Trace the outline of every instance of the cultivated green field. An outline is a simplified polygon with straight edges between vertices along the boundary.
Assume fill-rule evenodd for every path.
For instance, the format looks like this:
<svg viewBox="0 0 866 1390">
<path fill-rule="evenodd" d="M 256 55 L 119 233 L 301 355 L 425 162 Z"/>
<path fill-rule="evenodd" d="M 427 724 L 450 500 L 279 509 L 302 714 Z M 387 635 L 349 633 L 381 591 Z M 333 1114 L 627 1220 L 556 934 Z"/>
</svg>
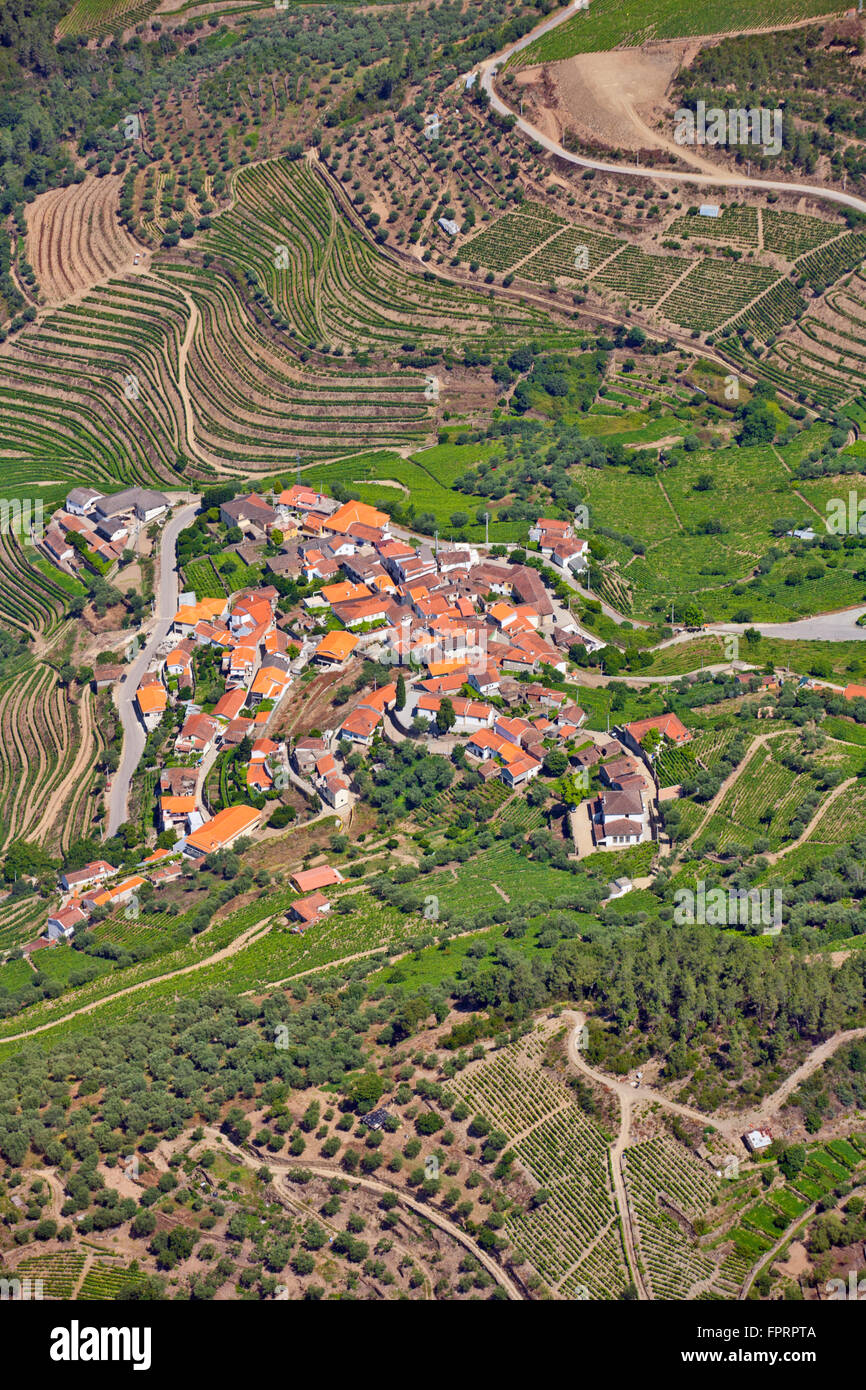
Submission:
<svg viewBox="0 0 866 1390">
<path fill-rule="evenodd" d="M 519 55 L 520 66 L 566 58 L 578 53 L 606 51 L 619 46 L 636 46 L 649 40 L 734 32 L 748 28 L 771 28 L 804 19 L 841 11 L 844 7 L 827 0 L 734 0 L 721 9 L 709 0 L 662 0 L 651 6 L 640 0 L 592 0 L 589 10 L 578 14 L 532 44 Z"/>
</svg>

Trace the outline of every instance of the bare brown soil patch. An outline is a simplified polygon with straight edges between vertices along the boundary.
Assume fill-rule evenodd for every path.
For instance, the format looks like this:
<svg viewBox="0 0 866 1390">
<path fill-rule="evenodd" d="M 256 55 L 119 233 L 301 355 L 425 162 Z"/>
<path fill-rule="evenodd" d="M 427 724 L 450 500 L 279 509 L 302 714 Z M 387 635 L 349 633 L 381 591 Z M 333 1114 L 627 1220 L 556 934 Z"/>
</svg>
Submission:
<svg viewBox="0 0 866 1390">
<path fill-rule="evenodd" d="M 677 156 L 684 153 L 671 139 L 669 143 L 652 128 L 655 116 L 663 109 L 670 86 L 681 65 L 688 61 L 699 45 L 694 41 L 679 40 L 653 46 L 651 51 L 632 49 L 581 55 L 521 72 L 518 79 L 522 83 L 531 82 L 537 92 L 540 72 L 547 73 L 546 87 L 554 99 L 553 113 L 562 129 L 569 125 L 585 139 L 598 141 L 611 147 L 635 151 L 645 147 L 670 148 Z"/>
<path fill-rule="evenodd" d="M 788 1256 L 785 1261 L 778 1260 L 775 1262 L 780 1272 L 787 1277 L 798 1280 L 800 1276 L 810 1271 L 811 1265 L 806 1248 L 800 1241 L 793 1241 L 790 1246 Z"/>
<path fill-rule="evenodd" d="M 53 190 L 39 196 L 26 208 L 27 230 L 27 258 L 35 270 L 41 291 L 50 306 L 65 303 L 83 293 L 96 284 L 121 271 L 144 270 L 149 255 L 119 222 L 118 214 L 122 177 L 110 174 L 100 178 L 90 177 L 80 184 Z M 136 253 L 142 256 L 138 266 L 133 266 Z"/>
<path fill-rule="evenodd" d="M 575 132 L 582 142 L 637 154 L 660 150 L 706 173 L 718 170 L 694 150 L 675 144 L 667 95 L 680 66 L 687 65 L 698 51 L 703 40 L 693 39 L 658 43 L 647 49 L 619 49 L 604 53 L 584 54 L 517 73 L 518 86 L 525 88 L 532 112 L 524 104 L 524 113 L 548 136 L 561 140 L 567 129 Z"/>
</svg>

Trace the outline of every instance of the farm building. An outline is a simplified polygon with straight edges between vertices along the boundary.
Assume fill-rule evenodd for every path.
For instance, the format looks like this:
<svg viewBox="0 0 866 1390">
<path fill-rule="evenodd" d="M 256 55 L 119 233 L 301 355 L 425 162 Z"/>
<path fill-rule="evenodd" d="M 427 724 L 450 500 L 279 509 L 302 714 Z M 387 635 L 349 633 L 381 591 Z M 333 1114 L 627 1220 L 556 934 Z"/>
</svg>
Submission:
<svg viewBox="0 0 866 1390">
<path fill-rule="evenodd" d="M 96 502 L 102 499 L 102 494 L 97 490 L 85 487 L 73 489 L 66 497 L 65 508 L 71 514 L 79 516 L 88 514 L 93 508 Z"/>
<path fill-rule="evenodd" d="M 292 875 L 290 882 L 300 893 L 307 893 L 340 883 L 344 880 L 338 869 L 328 865 L 323 865 L 313 868 L 299 871 Z"/>
<path fill-rule="evenodd" d="M 633 751 L 642 756 L 647 756 L 641 742 L 651 730 L 657 731 L 666 742 L 676 747 L 683 745 L 691 739 L 692 735 L 676 714 L 670 713 L 658 716 L 653 716 L 625 725 L 619 732 L 625 744 Z"/>
<path fill-rule="evenodd" d="M 75 906 L 70 906 L 53 914 L 47 919 L 45 934 L 49 941 L 62 941 L 71 939 L 78 924 L 86 921 L 86 915 L 81 909 Z"/>
<path fill-rule="evenodd" d="M 242 836 L 249 833 L 259 825 L 263 813 L 250 806 L 237 805 L 226 808 L 215 815 L 212 819 L 188 836 L 183 844 L 183 850 L 189 857 L 198 858 L 221 849 L 228 849 Z"/>
<path fill-rule="evenodd" d="M 306 897 L 299 899 L 291 905 L 289 916 L 301 924 L 299 929 L 302 930 L 319 920 L 321 916 L 330 911 L 330 904 L 325 896 L 319 890 Z"/>
<path fill-rule="evenodd" d="M 106 861 L 91 861 L 81 869 L 62 874 L 60 878 L 60 886 L 64 891 L 79 890 L 100 882 L 116 873 L 116 869 Z"/>
<path fill-rule="evenodd" d="M 169 500 L 161 493 L 154 490 L 137 487 L 131 487 L 116 493 L 100 497 L 93 505 L 93 511 L 96 518 L 101 521 L 132 514 L 141 521 L 149 522 L 161 516 L 169 510 Z"/>
<path fill-rule="evenodd" d="M 773 1137 L 770 1131 L 760 1128 L 748 1132 L 742 1136 L 744 1144 L 750 1152 L 754 1152 L 762 1150 L 768 1147 L 772 1143 Z"/>
</svg>

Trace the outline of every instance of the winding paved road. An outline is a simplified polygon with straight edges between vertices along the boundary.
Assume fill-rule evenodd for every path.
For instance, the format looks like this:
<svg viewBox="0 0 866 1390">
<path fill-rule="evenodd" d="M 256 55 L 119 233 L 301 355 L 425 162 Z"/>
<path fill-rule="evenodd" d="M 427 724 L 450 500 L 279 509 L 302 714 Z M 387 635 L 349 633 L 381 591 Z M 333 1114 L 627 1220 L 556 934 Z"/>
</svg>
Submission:
<svg viewBox="0 0 866 1390">
<path fill-rule="evenodd" d="M 479 67 L 481 87 L 487 92 L 492 109 L 502 116 L 514 116 L 518 128 L 548 151 L 564 161 L 580 167 L 618 175 L 646 177 L 712 187 L 750 188 L 759 191 L 773 191 L 806 196 L 839 204 L 866 213 L 866 200 L 835 190 L 809 184 L 797 184 L 747 177 L 722 169 L 716 174 L 701 174 L 669 169 L 600 161 L 576 155 L 546 135 L 504 103 L 494 90 L 493 81 L 497 71 L 516 54 L 578 12 L 576 4 L 572 4 L 536 28 L 506 50 L 482 62 Z"/>
<path fill-rule="evenodd" d="M 705 630 L 727 633 L 744 633 L 747 628 L 756 628 L 763 636 L 788 640 L 816 640 L 833 641 L 866 640 L 866 627 L 857 627 L 857 620 L 866 613 L 866 607 L 859 606 L 850 609 L 823 613 L 807 618 L 788 622 L 772 623 L 757 621 L 746 624 L 709 624 Z"/>
<path fill-rule="evenodd" d="M 123 749 L 120 764 L 113 777 L 109 800 L 106 837 L 110 838 L 126 818 L 130 784 L 143 752 L 146 740 L 146 731 L 136 712 L 134 698 L 139 683 L 156 651 L 167 635 L 177 609 L 178 577 L 175 548 L 178 535 L 190 522 L 198 509 L 200 498 L 179 508 L 167 522 L 161 536 L 159 568 L 155 592 L 156 621 L 149 640 L 132 665 L 127 669 L 125 681 L 114 686 L 114 697 L 123 728 Z"/>
</svg>

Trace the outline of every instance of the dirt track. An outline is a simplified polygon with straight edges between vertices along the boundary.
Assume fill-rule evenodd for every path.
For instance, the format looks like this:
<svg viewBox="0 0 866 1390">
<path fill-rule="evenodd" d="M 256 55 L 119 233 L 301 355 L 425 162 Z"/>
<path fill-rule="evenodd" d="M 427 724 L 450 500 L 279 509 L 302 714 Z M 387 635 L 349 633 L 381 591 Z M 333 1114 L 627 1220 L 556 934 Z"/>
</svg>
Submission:
<svg viewBox="0 0 866 1390">
<path fill-rule="evenodd" d="M 680 66 L 698 46 L 696 42 L 682 40 L 656 46 L 650 51 L 634 49 L 580 55 L 547 65 L 542 69 L 523 69 L 517 79 L 521 86 L 531 82 L 536 93 L 539 73 L 545 72 L 554 86 L 555 105 L 548 110 L 555 130 L 544 123 L 545 109 L 536 105 L 532 116 L 545 133 L 560 139 L 569 126 L 585 139 L 601 143 L 615 150 L 636 152 L 649 149 L 663 150 L 703 173 L 717 173 L 717 167 L 690 148 L 679 146 L 655 128 L 654 119 L 664 110 L 667 92 Z"/>
<path fill-rule="evenodd" d="M 491 110 L 502 116 L 515 118 L 516 126 L 527 137 L 567 164 L 613 174 L 692 184 L 705 187 L 751 189 L 761 192 L 773 191 L 806 196 L 866 212 L 866 199 L 817 184 L 788 183 L 749 177 L 720 168 L 712 173 L 683 172 L 681 168 L 659 168 L 606 160 L 591 159 L 574 154 L 532 122 L 515 112 L 495 90 L 494 80 L 499 72 L 539 37 L 550 32 L 574 14 L 574 6 L 569 6 L 546 20 L 509 47 L 481 62 L 477 70 L 481 89 L 487 93 Z M 781 27 L 789 28 L 800 27 L 795 24 Z"/>
<path fill-rule="evenodd" d="M 400 1187 L 377 1179 L 348 1174 L 337 1164 L 312 1163 L 268 1154 L 268 1166 L 277 1166 L 286 1169 L 303 1168 L 319 1176 L 330 1178 L 337 1176 L 350 1183 L 381 1195 L 394 1192 L 402 1203 L 469 1250 L 514 1301 L 523 1301 L 523 1295 L 515 1283 L 496 1261 L 476 1243 L 474 1239 L 442 1213 L 429 1205 L 416 1201 Z M 234 1145 L 223 1133 L 208 1126 L 206 1133 L 222 1141 L 245 1166 L 252 1167 L 251 1157 L 247 1150 Z M 260 1156 L 255 1154 L 255 1167 L 260 1165 Z M 282 1178 L 283 1183 L 288 1183 L 285 1173 Z"/>
<path fill-rule="evenodd" d="M 636 1252 L 636 1242 L 622 1169 L 622 1159 L 629 1146 L 633 1114 L 637 1108 L 648 1104 L 659 1107 L 705 1126 L 710 1125 L 723 1134 L 731 1146 L 731 1153 L 739 1153 L 742 1133 L 767 1126 L 796 1088 L 817 1070 L 845 1043 L 866 1037 L 866 1028 L 849 1029 L 835 1034 L 814 1048 L 809 1055 L 762 1104 L 759 1109 L 748 1114 L 727 1116 L 701 1112 L 671 1100 L 658 1090 L 644 1083 L 637 1089 L 629 1081 L 616 1079 L 592 1068 L 585 1060 L 578 1044 L 579 1032 L 586 1020 L 585 1014 L 572 1010 L 565 1015 L 574 1025 L 568 1037 L 568 1061 L 575 1069 L 615 1094 L 620 1104 L 621 1123 L 617 1138 L 609 1152 L 616 1200 L 622 1224 L 631 1273 L 641 1299 L 646 1299 L 648 1294 L 642 1279 Z M 739 1296 L 744 1298 L 752 1281 L 754 1267 Z M 754 1268 L 764 1263 L 767 1257 L 761 1256 Z M 784 1236 L 778 1243 L 777 1249 L 786 1242 Z"/>
</svg>

